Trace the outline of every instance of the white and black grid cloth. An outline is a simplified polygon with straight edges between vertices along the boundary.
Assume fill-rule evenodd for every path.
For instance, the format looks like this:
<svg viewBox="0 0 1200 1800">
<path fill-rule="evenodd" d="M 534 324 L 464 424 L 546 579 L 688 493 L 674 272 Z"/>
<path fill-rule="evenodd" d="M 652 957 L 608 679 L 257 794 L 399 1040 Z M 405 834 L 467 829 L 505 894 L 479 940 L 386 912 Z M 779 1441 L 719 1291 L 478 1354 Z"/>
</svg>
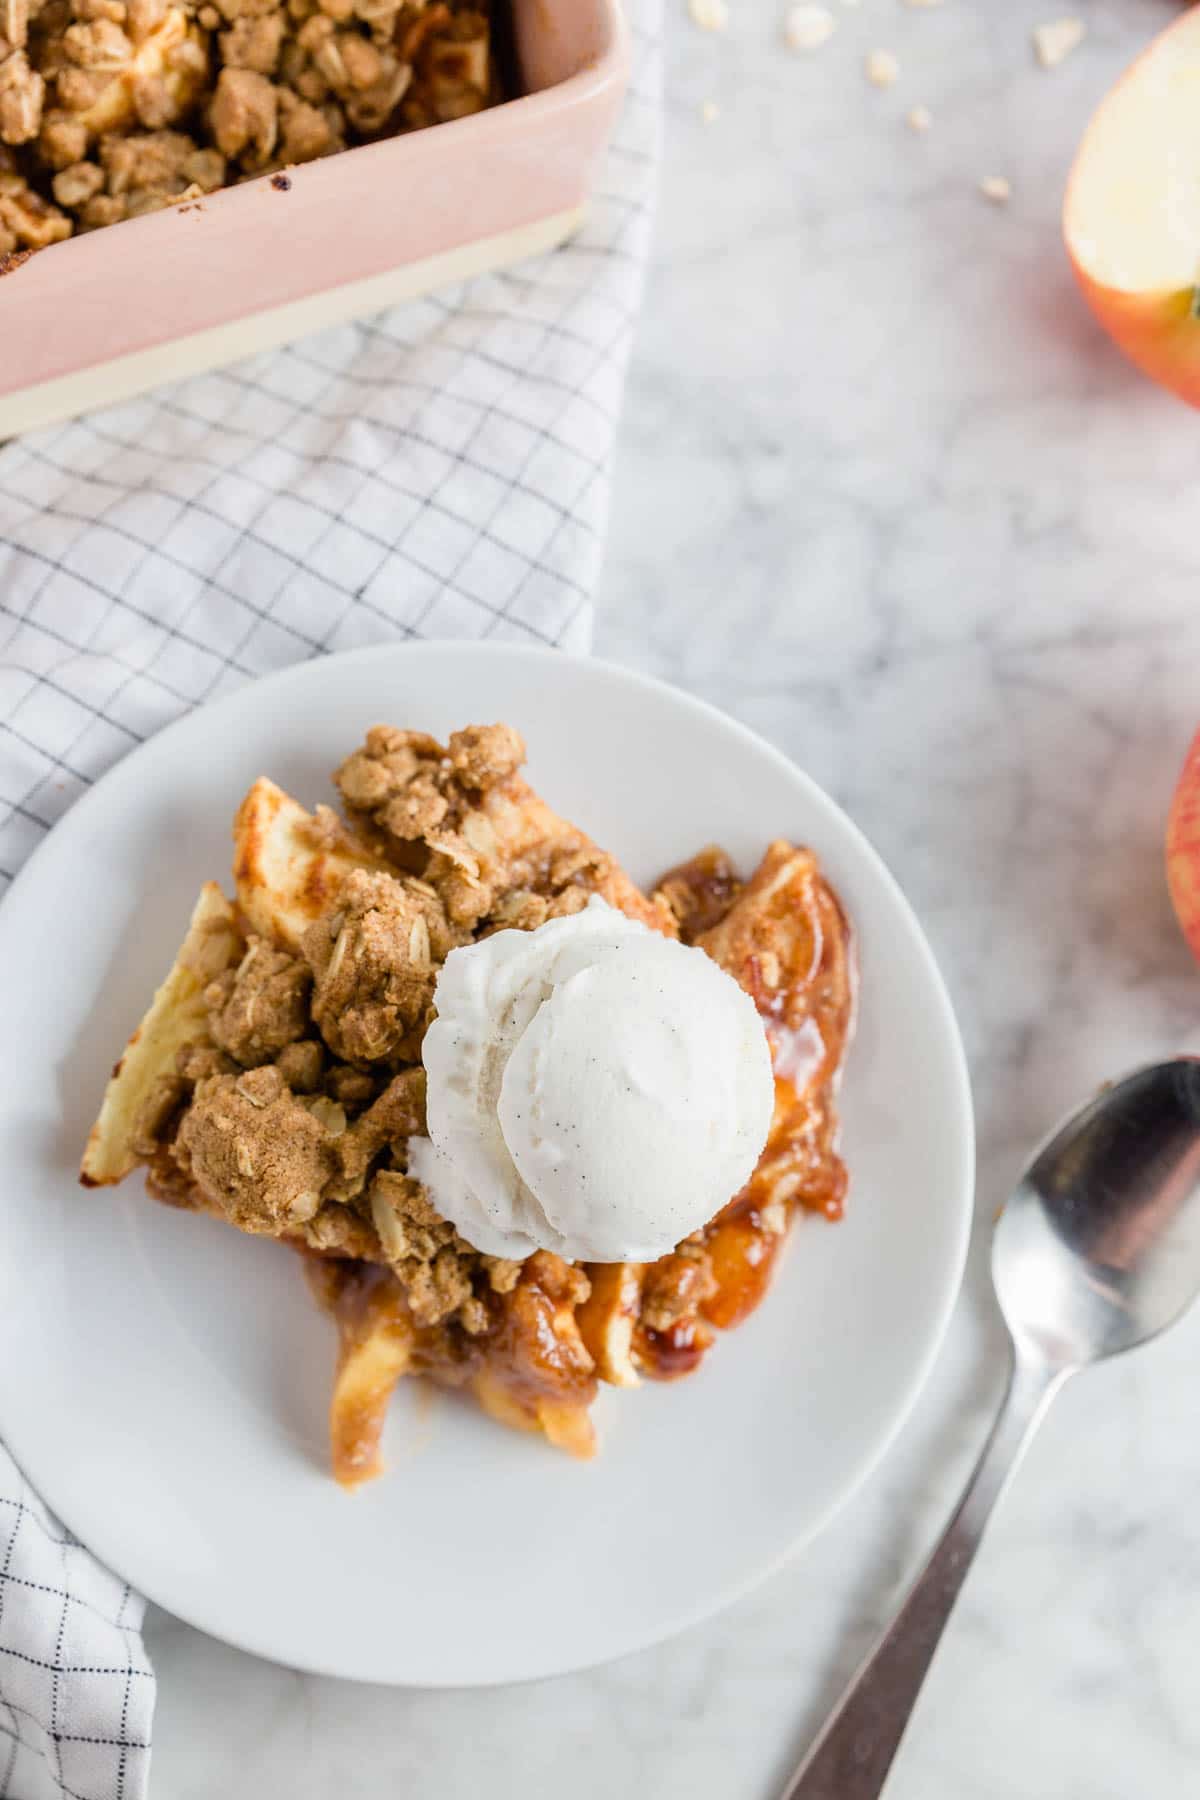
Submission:
<svg viewBox="0 0 1200 1800">
<path fill-rule="evenodd" d="M 582 233 L 560 251 L 92 416 L 0 446 L 0 893 L 69 804 L 123 754 L 183 711 L 286 664 L 371 641 L 459 636 L 533 641 L 579 651 L 589 646 L 618 408 L 648 248 L 660 129 L 659 0 L 631 0 L 635 47 L 633 83 Z M 42 1505 L 0 1443 L 0 1798 L 12 1800 L 142 1800 L 148 1777 L 155 1680 L 141 1638 L 143 1599 L 97 1564 Z"/>
</svg>

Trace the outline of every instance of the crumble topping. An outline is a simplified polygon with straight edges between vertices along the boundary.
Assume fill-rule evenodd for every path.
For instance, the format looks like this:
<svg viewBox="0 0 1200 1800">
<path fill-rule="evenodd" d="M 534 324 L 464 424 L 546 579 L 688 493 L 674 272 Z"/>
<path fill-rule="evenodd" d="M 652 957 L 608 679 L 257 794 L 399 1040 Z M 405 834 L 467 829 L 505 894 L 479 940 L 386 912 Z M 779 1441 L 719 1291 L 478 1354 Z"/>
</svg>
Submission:
<svg viewBox="0 0 1200 1800">
<path fill-rule="evenodd" d="M 223 1052 L 210 1043 L 194 1042 L 183 1046 L 176 1056 L 176 1068 L 179 1075 L 190 1088 L 194 1088 L 200 1081 L 212 1075 L 238 1073 L 238 1066 L 233 1057 Z"/>
<path fill-rule="evenodd" d="M 269 1065 L 234 1075 L 213 1075 L 200 1080 L 180 1125 L 175 1148 L 177 1157 L 231 1222 L 250 1232 L 281 1235 L 310 1221 L 319 1210 L 324 1190 L 338 1170 L 333 1132 L 286 1087 L 279 1070 Z"/>
<path fill-rule="evenodd" d="M 320 1257 L 336 1257 L 352 1259 L 357 1262 L 374 1262 L 380 1258 L 379 1240 L 373 1224 L 350 1206 L 326 1202 L 304 1229 L 303 1242 Z"/>
<path fill-rule="evenodd" d="M 518 732 L 500 724 L 454 732 L 445 748 L 426 733 L 381 726 L 369 730 L 364 744 L 334 774 L 356 830 L 382 857 L 422 878 L 438 900 L 454 933 L 518 926 L 525 930 L 549 918 L 581 910 L 593 892 L 659 929 L 673 930 L 667 909 L 646 902 L 607 854 L 545 807 L 519 773 L 526 749 Z"/>
<path fill-rule="evenodd" d="M 394 1055 L 404 1038 L 424 1019 L 432 1000 L 437 969 L 455 941 L 433 896 L 425 887 L 386 874 L 355 870 L 344 887 L 340 909 L 329 918 L 316 921 L 303 935 L 300 947 L 314 978 L 312 1017 L 330 1049 L 346 1061 L 375 1061 Z"/>
<path fill-rule="evenodd" d="M 284 1044 L 274 1060 L 285 1083 L 297 1094 L 314 1094 L 319 1090 L 325 1067 L 325 1057 L 322 1044 L 310 1037 Z M 343 1100 L 343 1095 L 334 1089 L 334 1099 Z M 364 1078 L 368 1093 L 372 1085 L 369 1078 Z M 358 1076 L 356 1071 L 348 1071 L 353 1075 Z"/>
<path fill-rule="evenodd" d="M 434 1208 L 421 1184 L 398 1171 L 382 1170 L 374 1178 L 370 1192 L 371 1215 L 389 1263 L 403 1286 L 409 1311 L 417 1327 L 433 1327 L 454 1316 L 468 1336 L 478 1336 L 493 1324 L 486 1294 L 508 1295 L 516 1289 L 523 1267 L 521 1262 L 484 1256 L 474 1250 Z"/>
<path fill-rule="evenodd" d="M 325 1078 L 326 1088 L 339 1102 L 348 1107 L 355 1107 L 367 1104 L 374 1098 L 377 1088 L 376 1079 L 368 1073 L 340 1063 L 331 1068 Z"/>
<path fill-rule="evenodd" d="M 0 133 L 7 144 L 15 145 L 24 144 L 36 136 L 40 124 L 46 86 L 41 75 L 31 68 L 24 50 L 14 49 L 0 66 Z"/>
<path fill-rule="evenodd" d="M 525 760 L 526 747 L 519 733 L 505 724 L 467 727 L 452 734 L 449 743 L 449 760 L 459 782 L 468 790 L 483 791 L 515 775 Z"/>
<path fill-rule="evenodd" d="M 362 1191 L 370 1166 L 386 1148 L 393 1147 L 402 1161 L 405 1157 L 408 1137 L 426 1130 L 425 1115 L 426 1080 L 424 1067 L 416 1066 L 401 1071 L 348 1129 L 339 1147 L 341 1178 L 339 1197 L 350 1197 Z"/>
<path fill-rule="evenodd" d="M 682 1319 L 698 1312 L 700 1307 L 716 1290 L 711 1258 L 702 1243 L 688 1239 L 671 1254 L 650 1265 L 642 1292 L 641 1323 L 652 1331 L 665 1332 Z"/>
<path fill-rule="evenodd" d="M 308 1003 L 313 974 L 305 963 L 254 935 L 238 968 L 224 972 L 204 991 L 214 1042 L 245 1067 L 253 1067 L 271 1060 L 280 1051 L 304 1038 L 310 1027 Z M 317 1081 L 311 1079 L 303 1091 L 312 1091 Z"/>
<path fill-rule="evenodd" d="M 374 1179 L 370 1193 L 371 1214 L 387 1257 L 403 1285 L 414 1322 L 420 1327 L 436 1326 L 471 1302 L 463 1323 L 467 1330 L 475 1333 L 487 1327 L 487 1310 L 474 1298 L 472 1276 L 476 1254 L 458 1235 L 453 1226 L 439 1216 L 418 1182 L 396 1171 L 381 1171 Z"/>
<path fill-rule="evenodd" d="M 31 251 L 63 239 L 70 234 L 69 222 L 60 211 L 37 194 L 17 171 L 15 161 L 0 142 L 0 257 L 21 249 Z M 7 64 L 0 67 L 0 136 L 3 132 L 6 107 L 12 95 L 3 86 Z"/>
<path fill-rule="evenodd" d="M 0 150 L 14 159 L 0 170 L 20 182 L 21 208 L 10 194 L 0 194 L 0 251 L 17 246 L 31 248 L 211 192 L 229 183 L 317 158 L 385 134 L 409 131 L 476 112 L 500 99 L 487 0 L 238 0 L 0 0 Z"/>
<path fill-rule="evenodd" d="M 374 812 L 403 791 L 417 773 L 423 759 L 440 758 L 441 749 L 436 740 L 423 733 L 376 725 L 368 731 L 364 746 L 350 755 L 335 773 L 334 779 L 348 807 L 354 812 Z"/>
</svg>

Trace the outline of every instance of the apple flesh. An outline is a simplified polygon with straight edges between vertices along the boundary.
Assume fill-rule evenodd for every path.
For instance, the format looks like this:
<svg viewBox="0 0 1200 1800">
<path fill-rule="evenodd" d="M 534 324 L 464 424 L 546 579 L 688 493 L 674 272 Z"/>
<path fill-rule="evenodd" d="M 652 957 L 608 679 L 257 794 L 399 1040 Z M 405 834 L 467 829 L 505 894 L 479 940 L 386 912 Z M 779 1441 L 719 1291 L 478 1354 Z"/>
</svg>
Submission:
<svg viewBox="0 0 1200 1800">
<path fill-rule="evenodd" d="M 1168 820 L 1166 844 L 1167 879 L 1172 901 L 1183 932 L 1195 956 L 1200 960 L 1200 735 L 1199 731 L 1190 746 L 1174 795 Z"/>
<path fill-rule="evenodd" d="M 1120 347 L 1151 377 L 1192 404 L 1200 407 L 1200 9 L 1195 9 L 1164 31 L 1129 69 L 1099 107 L 1082 141 L 1069 180 L 1063 211 L 1064 237 L 1073 268 L 1093 312 Z"/>
</svg>

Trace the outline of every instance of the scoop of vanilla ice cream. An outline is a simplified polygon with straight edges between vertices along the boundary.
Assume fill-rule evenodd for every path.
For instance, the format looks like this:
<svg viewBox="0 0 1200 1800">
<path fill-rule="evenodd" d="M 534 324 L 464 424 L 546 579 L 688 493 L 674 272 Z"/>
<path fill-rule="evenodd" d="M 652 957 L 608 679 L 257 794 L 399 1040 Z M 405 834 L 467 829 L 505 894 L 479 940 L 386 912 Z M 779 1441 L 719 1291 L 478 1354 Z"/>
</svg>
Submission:
<svg viewBox="0 0 1200 1800">
<path fill-rule="evenodd" d="M 489 1255 L 520 1258 L 541 1247 L 580 1261 L 652 1260 L 709 1221 L 749 1178 L 765 1143 L 773 1109 L 774 1083 L 765 1030 L 752 1000 L 704 951 L 666 939 L 594 897 L 583 911 L 526 932 L 506 930 L 449 953 L 434 994 L 437 1016 L 424 1038 L 429 1136 L 409 1139 L 409 1171 L 426 1185 L 437 1208 L 475 1248 Z"/>
</svg>

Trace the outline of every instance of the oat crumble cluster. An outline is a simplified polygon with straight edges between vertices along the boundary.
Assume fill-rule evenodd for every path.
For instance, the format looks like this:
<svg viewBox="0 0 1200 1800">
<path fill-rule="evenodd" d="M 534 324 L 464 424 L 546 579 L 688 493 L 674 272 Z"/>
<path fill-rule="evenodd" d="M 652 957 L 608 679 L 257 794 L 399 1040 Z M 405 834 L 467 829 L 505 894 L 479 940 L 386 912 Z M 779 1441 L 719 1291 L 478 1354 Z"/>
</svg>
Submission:
<svg viewBox="0 0 1200 1800">
<path fill-rule="evenodd" d="M 489 0 L 197 0 L 0 0 L 0 255 L 42 248 L 72 235 L 202 196 L 228 184 L 317 158 L 372 139 L 464 116 L 500 99 Z"/>
</svg>

